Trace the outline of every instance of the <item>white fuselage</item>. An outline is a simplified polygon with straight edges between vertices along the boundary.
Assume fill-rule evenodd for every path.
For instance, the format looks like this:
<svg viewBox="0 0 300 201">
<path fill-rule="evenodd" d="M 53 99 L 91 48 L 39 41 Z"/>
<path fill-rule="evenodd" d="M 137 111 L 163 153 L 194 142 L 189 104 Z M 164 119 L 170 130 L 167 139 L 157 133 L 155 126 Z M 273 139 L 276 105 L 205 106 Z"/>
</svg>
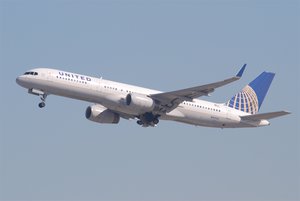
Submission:
<svg viewBox="0 0 300 201">
<path fill-rule="evenodd" d="M 93 77 L 52 69 L 43 68 L 42 68 L 32 70 L 39 73 L 37 75 L 22 75 L 17 78 L 17 83 L 22 86 L 28 89 L 34 89 L 39 90 L 47 94 L 52 94 L 99 104 L 111 110 L 122 114 L 135 115 L 139 115 L 137 111 L 132 111 L 125 103 L 125 98 L 129 93 L 134 94 L 134 93 L 146 95 L 162 93 L 162 92 L 121 83 Z M 160 119 L 167 120 L 171 120 L 201 126 L 225 128 L 244 127 L 255 127 L 268 124 L 260 121 L 254 123 L 242 122 L 240 116 L 250 115 L 249 114 L 226 106 L 226 105 L 196 99 L 190 102 L 185 101 L 176 108 L 170 112 L 160 114 Z"/>
</svg>

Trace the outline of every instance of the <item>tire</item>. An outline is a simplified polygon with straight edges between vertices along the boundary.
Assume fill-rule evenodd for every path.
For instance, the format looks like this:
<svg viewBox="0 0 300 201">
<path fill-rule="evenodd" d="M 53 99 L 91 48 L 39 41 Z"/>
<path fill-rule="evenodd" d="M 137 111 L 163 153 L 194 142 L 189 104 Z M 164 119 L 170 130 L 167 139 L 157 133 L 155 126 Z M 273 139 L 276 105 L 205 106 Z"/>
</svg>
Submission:
<svg viewBox="0 0 300 201">
<path fill-rule="evenodd" d="M 153 121 L 154 124 L 158 124 L 159 122 L 159 121 L 156 117 Z"/>
<path fill-rule="evenodd" d="M 45 107 L 45 103 L 43 102 L 42 102 L 38 104 L 39 108 L 41 108 Z"/>
</svg>

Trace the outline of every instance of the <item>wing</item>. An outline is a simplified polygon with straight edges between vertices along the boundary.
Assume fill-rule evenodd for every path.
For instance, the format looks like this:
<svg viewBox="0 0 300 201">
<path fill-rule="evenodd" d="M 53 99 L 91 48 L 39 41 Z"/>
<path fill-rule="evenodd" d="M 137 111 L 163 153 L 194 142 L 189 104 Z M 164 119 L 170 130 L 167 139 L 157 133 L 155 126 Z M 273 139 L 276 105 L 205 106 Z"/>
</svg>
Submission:
<svg viewBox="0 0 300 201">
<path fill-rule="evenodd" d="M 290 114 L 290 112 L 284 111 L 280 111 L 276 112 L 264 113 L 258 114 L 243 116 L 241 116 L 241 119 L 244 120 L 257 121 L 262 120 L 266 120 L 274 118 L 285 115 Z"/>
<path fill-rule="evenodd" d="M 159 110 L 162 112 L 169 112 L 176 108 L 178 105 L 184 101 L 191 101 L 195 98 L 197 98 L 201 96 L 206 96 L 213 92 L 215 89 L 240 79 L 245 69 L 246 65 L 245 63 L 243 66 L 237 74 L 236 76 L 217 82 L 200 86 L 193 87 L 185 89 L 168 92 L 150 95 L 151 98 L 154 99 L 159 106 Z"/>
</svg>

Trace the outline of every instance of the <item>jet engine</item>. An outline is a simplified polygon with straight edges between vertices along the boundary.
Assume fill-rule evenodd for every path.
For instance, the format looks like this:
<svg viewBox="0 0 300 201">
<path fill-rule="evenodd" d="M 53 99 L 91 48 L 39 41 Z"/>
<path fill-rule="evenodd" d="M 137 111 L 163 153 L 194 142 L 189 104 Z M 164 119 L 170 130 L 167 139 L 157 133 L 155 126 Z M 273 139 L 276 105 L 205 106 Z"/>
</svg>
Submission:
<svg viewBox="0 0 300 201">
<path fill-rule="evenodd" d="M 128 94 L 126 97 L 126 105 L 130 107 L 131 109 L 131 110 L 135 111 L 140 114 L 143 113 L 152 111 L 155 107 L 155 103 L 153 99 L 150 98 L 145 95 L 139 94 Z"/>
<path fill-rule="evenodd" d="M 85 114 L 86 118 L 92 121 L 99 123 L 110 123 L 115 124 L 119 123 L 120 117 L 119 115 L 106 108 L 101 105 L 93 105 L 88 107 L 87 108 Z"/>
</svg>

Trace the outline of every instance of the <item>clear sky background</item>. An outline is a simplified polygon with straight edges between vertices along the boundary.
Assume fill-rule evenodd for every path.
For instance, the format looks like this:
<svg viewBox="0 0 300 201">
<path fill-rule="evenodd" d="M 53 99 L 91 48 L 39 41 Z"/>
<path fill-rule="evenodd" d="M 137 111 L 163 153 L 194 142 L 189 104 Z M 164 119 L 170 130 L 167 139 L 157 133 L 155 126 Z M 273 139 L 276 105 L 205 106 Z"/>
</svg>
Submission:
<svg viewBox="0 0 300 201">
<path fill-rule="evenodd" d="M 212 1 L 208 0 L 190 1 L 92 1 L 58 0 L 44 1 L 0 0 L 0 46 L 1 86 L 0 183 L 0 200 L 7 200 L 286 200 L 300 200 L 299 95 L 300 42 L 300 1 L 252 0 Z M 240 81 L 217 90 L 205 100 L 220 102 L 226 101 L 264 70 L 277 73 L 262 108 L 261 113 L 285 109 L 291 111 L 291 115 L 272 120 L 269 127 L 250 129 L 217 129 L 198 127 L 172 122 L 161 121 L 157 128 L 142 128 L 133 121 L 122 120 L 119 125 L 102 125 L 86 120 L 84 114 L 86 108 L 90 103 L 53 96 L 48 96 L 46 109 L 38 109 L 39 97 L 30 95 L 15 83 L 15 78 L 29 69 L 36 67 L 51 67 L 147 87 L 164 91 L 174 90 L 217 81 L 234 75 L 245 62 L 249 65 Z"/>
</svg>

